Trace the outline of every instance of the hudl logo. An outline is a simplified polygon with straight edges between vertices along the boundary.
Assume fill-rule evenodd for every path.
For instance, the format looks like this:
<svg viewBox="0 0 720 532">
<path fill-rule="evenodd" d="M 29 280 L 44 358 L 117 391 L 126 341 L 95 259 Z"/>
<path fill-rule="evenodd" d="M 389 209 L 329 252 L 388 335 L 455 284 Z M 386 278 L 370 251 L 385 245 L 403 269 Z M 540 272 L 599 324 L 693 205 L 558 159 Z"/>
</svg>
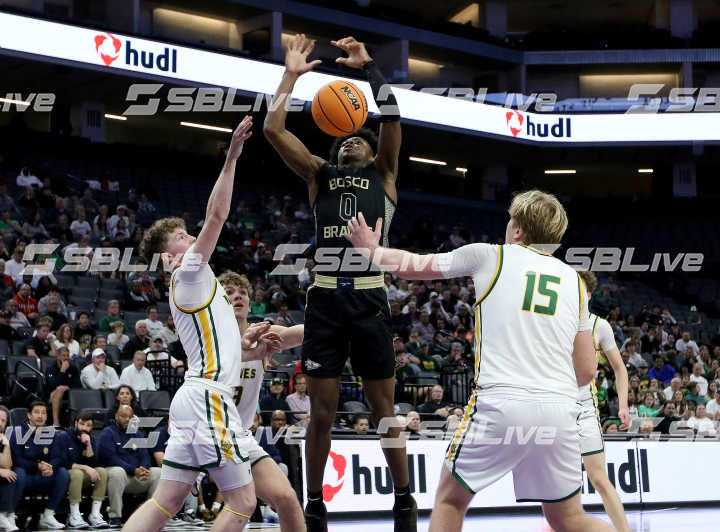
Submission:
<svg viewBox="0 0 720 532">
<path fill-rule="evenodd" d="M 509 129 L 513 136 L 516 137 L 525 129 L 525 135 L 529 137 L 544 138 L 548 137 L 563 138 L 569 138 L 572 136 L 571 129 L 571 118 L 564 118 L 560 117 L 553 121 L 548 121 L 543 115 L 535 115 L 534 121 L 528 114 L 527 116 L 516 110 L 511 110 L 506 113 L 506 122 Z"/>
<path fill-rule="evenodd" d="M 125 65 L 159 70 L 165 72 L 177 72 L 177 49 L 168 47 L 164 48 L 162 53 L 153 52 L 134 47 L 131 40 L 125 39 Z M 110 66 L 114 62 L 120 57 L 120 51 L 123 44 L 121 40 L 109 33 L 95 35 L 94 39 L 96 51 L 106 66 Z"/>
<path fill-rule="evenodd" d="M 360 454 L 352 454 L 353 495 L 368 494 L 373 493 L 373 486 L 377 493 L 386 495 L 393 492 L 393 486 L 390 471 L 388 467 L 374 467 L 372 468 L 360 465 Z M 409 491 L 412 493 L 427 493 L 427 486 L 425 456 L 423 453 L 416 456 L 412 454 L 407 454 L 409 477 Z"/>
<path fill-rule="evenodd" d="M 607 462 L 607 467 L 608 477 L 611 483 L 616 489 L 620 489 L 625 493 L 638 493 L 641 488 L 643 493 L 650 493 L 649 468 L 647 449 L 639 449 L 639 468 L 637 467 L 636 452 L 632 449 L 627 449 L 627 462 L 616 464 L 612 462 Z M 587 481 L 587 492 L 592 494 L 597 491 L 588 478 Z M 583 484 L 583 492 L 585 492 L 585 487 Z M 640 476 L 638 483 L 638 471 Z"/>
</svg>

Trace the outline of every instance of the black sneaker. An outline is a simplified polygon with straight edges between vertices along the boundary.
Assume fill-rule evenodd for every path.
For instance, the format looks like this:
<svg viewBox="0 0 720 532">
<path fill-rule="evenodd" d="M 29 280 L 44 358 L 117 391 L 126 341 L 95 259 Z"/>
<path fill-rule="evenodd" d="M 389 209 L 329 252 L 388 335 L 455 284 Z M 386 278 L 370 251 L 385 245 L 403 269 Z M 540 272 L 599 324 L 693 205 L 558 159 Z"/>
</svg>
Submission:
<svg viewBox="0 0 720 532">
<path fill-rule="evenodd" d="M 403 504 L 403 507 L 399 507 L 398 502 L 393 506 L 394 532 L 417 532 L 417 519 L 418 515 L 416 502 L 412 496 L 409 497 L 410 505 Z"/>
<path fill-rule="evenodd" d="M 123 526 L 122 519 L 119 517 L 113 517 L 109 518 L 108 523 L 110 528 L 120 528 Z"/>
<path fill-rule="evenodd" d="M 320 501 L 314 501 L 312 502 L 308 502 L 305 509 L 305 519 L 307 530 L 307 532 L 328 532 L 327 521 L 327 511 L 324 502 Z"/>
</svg>

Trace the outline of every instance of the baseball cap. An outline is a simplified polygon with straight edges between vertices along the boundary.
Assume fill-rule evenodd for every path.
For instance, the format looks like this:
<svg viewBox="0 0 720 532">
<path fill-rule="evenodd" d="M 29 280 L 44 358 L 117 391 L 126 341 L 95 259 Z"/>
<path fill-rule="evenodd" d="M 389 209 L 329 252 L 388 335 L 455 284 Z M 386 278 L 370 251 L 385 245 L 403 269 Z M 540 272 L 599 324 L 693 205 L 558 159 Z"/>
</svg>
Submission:
<svg viewBox="0 0 720 532">
<path fill-rule="evenodd" d="M 159 340 L 164 342 L 164 340 L 162 336 L 158 334 L 152 336 L 151 340 L 154 341 L 155 341 Z"/>
<path fill-rule="evenodd" d="M 93 350 L 92 355 L 93 358 L 97 356 L 105 355 L 105 354 L 104 350 L 100 348 L 95 348 L 97 349 Z"/>
<path fill-rule="evenodd" d="M 263 242 L 259 242 L 257 247 L 259 248 L 260 247 L 265 247 L 265 244 Z"/>
<path fill-rule="evenodd" d="M 697 307 L 694 305 L 693 305 L 690 307 L 690 311 L 693 312 L 697 312 Z"/>
<path fill-rule="evenodd" d="M 122 204 L 121 204 L 117 206 L 116 211 L 121 210 L 119 209 L 123 209 L 127 210 L 127 209 L 126 205 Z"/>
<path fill-rule="evenodd" d="M 280 384 L 284 384 L 282 379 L 278 377 L 272 378 L 271 385 Z"/>
<path fill-rule="evenodd" d="M 248 247 L 252 246 L 252 245 L 251 241 L 247 240 L 246 239 L 243 243 L 243 246 L 248 246 Z"/>
<path fill-rule="evenodd" d="M 434 291 L 432 291 L 429 296 L 430 298 L 434 297 L 438 297 L 440 295 L 436 292 Z"/>
</svg>

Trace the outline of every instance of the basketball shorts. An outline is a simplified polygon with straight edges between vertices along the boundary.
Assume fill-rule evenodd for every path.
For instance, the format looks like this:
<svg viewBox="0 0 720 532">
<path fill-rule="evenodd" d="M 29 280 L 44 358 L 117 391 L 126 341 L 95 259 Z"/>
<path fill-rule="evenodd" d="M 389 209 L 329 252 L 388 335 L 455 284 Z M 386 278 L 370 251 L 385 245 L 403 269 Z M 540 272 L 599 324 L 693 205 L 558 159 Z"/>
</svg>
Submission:
<svg viewBox="0 0 720 532">
<path fill-rule="evenodd" d="M 590 398 L 578 402 L 581 410 L 578 421 L 580 430 L 580 443 L 582 456 L 604 452 L 604 442 L 602 436 L 602 432 L 594 399 Z"/>
<path fill-rule="evenodd" d="M 340 376 L 349 356 L 354 373 L 367 380 L 385 379 L 395 377 L 395 360 L 390 323 L 390 315 L 387 294 L 383 287 L 365 288 L 341 287 L 342 281 L 338 281 L 338 288 L 328 288 L 315 284 L 308 289 L 304 325 L 304 338 L 302 348 L 302 365 L 304 373 L 312 377 L 323 378 L 334 378 Z"/>
<path fill-rule="evenodd" d="M 185 382 L 176 393 L 170 406 L 169 427 L 170 437 L 166 448 L 163 464 L 178 469 L 209 472 L 214 479 L 213 470 L 221 469 L 230 464 L 242 482 L 237 487 L 248 484 L 252 481 L 250 470 L 248 450 L 256 443 L 250 432 L 242 428 L 239 415 L 235 405 L 232 401 L 232 394 L 230 389 L 206 379 L 186 378 Z"/>
<path fill-rule="evenodd" d="M 579 414 L 579 406 L 576 400 L 555 395 L 543 395 L 507 387 L 496 387 L 488 390 L 476 390 L 471 397 L 462 420 L 447 450 L 445 464 L 458 482 L 471 493 L 476 493 L 497 481 L 512 470 L 517 502 L 560 502 L 579 493 L 582 485 L 580 448 L 577 419 Z"/>
</svg>

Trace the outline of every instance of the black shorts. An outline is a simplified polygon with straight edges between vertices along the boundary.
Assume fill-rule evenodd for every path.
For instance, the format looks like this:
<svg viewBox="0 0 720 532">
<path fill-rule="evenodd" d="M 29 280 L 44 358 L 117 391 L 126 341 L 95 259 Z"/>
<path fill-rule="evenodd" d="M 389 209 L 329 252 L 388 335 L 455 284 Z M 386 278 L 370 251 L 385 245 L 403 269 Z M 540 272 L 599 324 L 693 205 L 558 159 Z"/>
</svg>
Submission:
<svg viewBox="0 0 720 532">
<path fill-rule="evenodd" d="M 307 292 L 302 353 L 302 365 L 304 373 L 312 377 L 325 378 L 340 377 L 349 355 L 354 374 L 368 380 L 388 379 L 395 376 L 395 359 L 387 294 L 385 288 L 351 289 L 335 289 L 313 286 Z"/>
</svg>

